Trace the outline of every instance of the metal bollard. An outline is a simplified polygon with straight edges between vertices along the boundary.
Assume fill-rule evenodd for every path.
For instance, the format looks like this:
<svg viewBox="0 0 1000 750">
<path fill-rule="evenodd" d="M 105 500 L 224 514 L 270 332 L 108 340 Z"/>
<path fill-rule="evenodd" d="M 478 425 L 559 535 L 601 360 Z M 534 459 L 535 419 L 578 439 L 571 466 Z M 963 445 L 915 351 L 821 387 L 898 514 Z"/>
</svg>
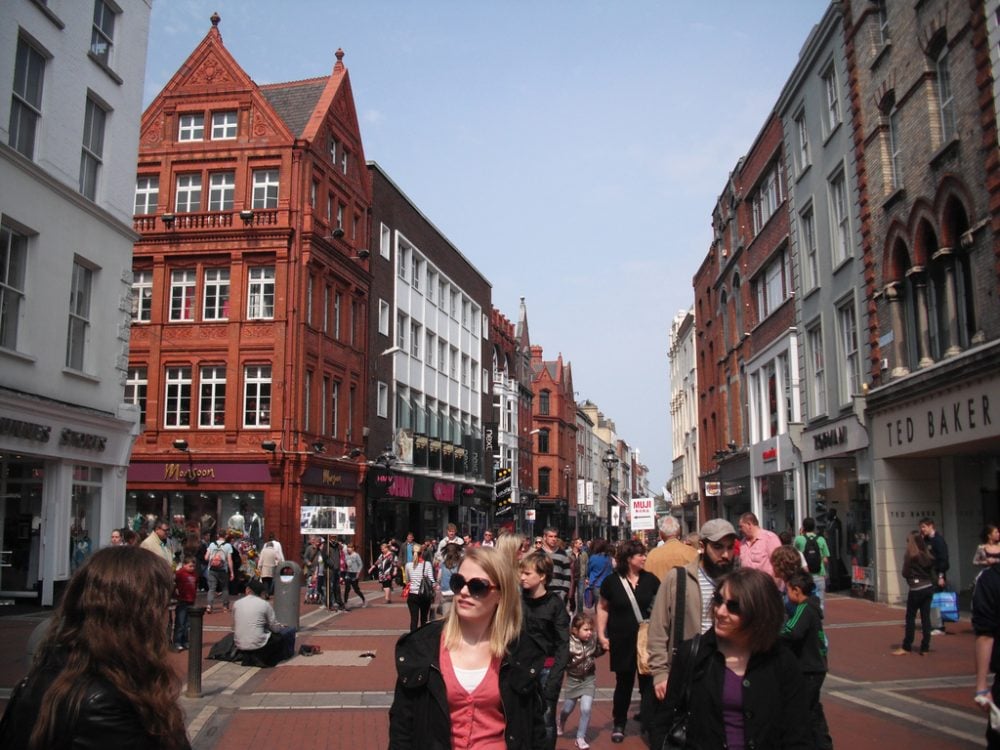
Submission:
<svg viewBox="0 0 1000 750">
<path fill-rule="evenodd" d="M 206 610 L 205 606 L 191 606 L 189 610 L 189 622 L 190 628 L 189 643 L 188 677 L 185 695 L 190 698 L 200 698 L 202 694 L 202 680 L 203 618 Z"/>
</svg>

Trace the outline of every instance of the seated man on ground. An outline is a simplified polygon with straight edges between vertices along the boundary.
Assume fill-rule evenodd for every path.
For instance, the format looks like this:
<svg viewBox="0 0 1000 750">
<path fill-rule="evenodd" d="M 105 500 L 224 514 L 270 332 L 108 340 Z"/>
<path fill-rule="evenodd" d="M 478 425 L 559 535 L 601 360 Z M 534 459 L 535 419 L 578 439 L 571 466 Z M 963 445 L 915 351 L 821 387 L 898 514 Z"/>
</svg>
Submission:
<svg viewBox="0 0 1000 750">
<path fill-rule="evenodd" d="M 258 579 L 252 579 L 247 583 L 246 596 L 235 603 L 232 608 L 234 620 L 234 644 L 245 657 L 244 662 L 248 661 L 261 666 L 272 667 L 294 655 L 296 629 L 290 627 L 286 627 L 277 621 L 274 610 L 270 603 L 260 597 L 267 587 Z"/>
</svg>

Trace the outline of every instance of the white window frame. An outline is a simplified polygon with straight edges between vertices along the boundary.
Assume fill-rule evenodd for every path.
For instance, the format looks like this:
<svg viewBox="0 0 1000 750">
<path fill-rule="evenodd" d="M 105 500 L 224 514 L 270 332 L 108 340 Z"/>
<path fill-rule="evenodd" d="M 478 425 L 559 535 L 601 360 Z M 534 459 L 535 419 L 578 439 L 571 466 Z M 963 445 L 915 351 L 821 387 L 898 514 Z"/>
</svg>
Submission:
<svg viewBox="0 0 1000 750">
<path fill-rule="evenodd" d="M 133 279 L 131 287 L 131 319 L 133 323 L 149 323 L 151 319 L 151 314 L 153 290 L 153 271 L 148 269 L 133 271 Z"/>
<path fill-rule="evenodd" d="M 12 94 L 11 111 L 9 123 L 9 145 L 28 159 L 33 159 L 39 120 L 42 116 L 42 104 L 45 70 L 47 56 L 32 43 L 19 35 L 17 46 Z"/>
<path fill-rule="evenodd" d="M 954 95 L 951 80 L 949 58 L 949 48 L 946 42 L 942 47 L 935 62 L 936 76 L 936 83 L 939 105 L 941 136 L 941 144 L 947 144 L 956 134 L 956 116 Z"/>
<path fill-rule="evenodd" d="M 127 372 L 124 391 L 124 402 L 138 406 L 140 413 L 140 425 L 144 425 L 146 421 L 146 411 L 148 391 L 148 372 L 146 366 L 130 366 Z"/>
<path fill-rule="evenodd" d="M 831 244 L 831 255 L 834 269 L 852 255 L 851 249 L 850 208 L 848 200 L 846 173 L 843 168 L 839 168 L 829 180 Z"/>
<path fill-rule="evenodd" d="M 189 213 L 201 211 L 202 186 L 202 173 L 177 174 L 176 180 L 175 213 Z"/>
<path fill-rule="evenodd" d="M 795 117 L 795 122 L 797 138 L 798 173 L 800 174 L 811 165 L 811 158 L 808 125 L 804 109 L 801 109 Z"/>
<path fill-rule="evenodd" d="M 378 304 L 378 330 L 379 334 L 389 336 L 390 320 L 390 306 L 388 302 L 383 299 L 379 299 Z"/>
<path fill-rule="evenodd" d="M 114 34 L 116 10 L 104 0 L 95 0 L 90 53 L 105 65 L 110 67 L 114 43 Z"/>
<path fill-rule="evenodd" d="M 235 171 L 221 171 L 209 173 L 209 194 L 208 211 L 214 212 L 233 211 L 235 192 Z"/>
<path fill-rule="evenodd" d="M 79 177 L 79 192 L 91 200 L 97 200 L 98 180 L 103 160 L 103 149 L 107 120 L 109 111 L 91 96 L 86 96 L 85 113 Z"/>
<path fill-rule="evenodd" d="M 195 142 L 204 140 L 204 113 L 187 113 L 178 115 L 178 142 Z"/>
<path fill-rule="evenodd" d="M 78 371 L 86 371 L 88 349 L 87 345 L 90 333 L 90 313 L 94 271 L 76 259 L 73 264 L 70 293 L 66 357 L 66 367 Z"/>
<path fill-rule="evenodd" d="M 253 185 L 252 209 L 273 209 L 278 207 L 280 174 L 277 168 L 253 170 L 252 178 Z"/>
<path fill-rule="evenodd" d="M 191 406 L 192 368 L 188 366 L 166 367 L 164 382 L 164 420 L 163 425 L 165 429 L 181 429 L 191 427 Z"/>
<path fill-rule="evenodd" d="M 391 259 L 391 229 L 381 222 L 380 229 L 380 255 L 387 260 Z"/>
<path fill-rule="evenodd" d="M 238 133 L 238 110 L 226 110 L 212 113 L 212 124 L 211 137 L 213 141 L 220 140 L 236 140 Z"/>
<path fill-rule="evenodd" d="M 419 360 L 421 347 L 423 340 L 422 326 L 411 319 L 410 324 L 410 353 L 414 359 Z"/>
<path fill-rule="evenodd" d="M 817 324 L 807 329 L 807 365 L 808 391 L 809 396 L 808 403 L 810 417 L 817 417 L 827 413 L 827 396 L 825 370 L 825 359 L 821 324 Z"/>
<path fill-rule="evenodd" d="M 816 239 L 816 231 L 815 210 L 811 203 L 801 212 L 799 225 L 800 243 L 802 249 L 804 276 L 804 287 L 806 291 L 814 289 L 819 283 L 819 266 L 818 249 Z"/>
<path fill-rule="evenodd" d="M 173 322 L 192 322 L 195 318 L 195 304 L 197 280 L 195 268 L 171 270 L 170 279 L 170 305 L 168 321 Z"/>
<path fill-rule="evenodd" d="M 389 386 L 384 382 L 378 380 L 377 387 L 377 400 L 376 415 L 380 418 L 388 418 L 388 408 Z"/>
<path fill-rule="evenodd" d="M 270 428 L 272 375 L 272 369 L 270 365 L 246 365 L 244 369 L 243 416 L 243 427 L 247 429 L 264 428 Z"/>
<path fill-rule="evenodd" d="M 341 384 L 339 380 L 333 380 L 331 384 L 330 402 L 331 404 L 331 413 L 330 436 L 336 438 L 339 434 L 339 416 L 340 410 L 339 406 L 340 386 Z"/>
<path fill-rule="evenodd" d="M 888 120 L 889 183 L 890 190 L 895 190 L 902 187 L 902 164 L 900 156 L 902 149 L 902 140 L 899 136 L 901 111 L 895 104 L 889 113 Z"/>
<path fill-rule="evenodd" d="M 148 215 L 155 214 L 158 208 L 159 186 L 159 177 L 154 175 L 141 175 L 137 178 L 136 185 L 134 215 Z"/>
<path fill-rule="evenodd" d="M 840 375 L 840 399 L 841 405 L 849 403 L 853 395 L 860 392 L 860 356 L 857 325 L 857 317 L 854 299 L 850 298 L 847 302 L 837 307 L 837 318 L 839 353 L 838 364 L 842 364 L 842 371 Z"/>
<path fill-rule="evenodd" d="M 203 308 L 203 321 L 223 321 L 228 319 L 230 292 L 230 268 L 214 267 L 204 269 Z"/>
<path fill-rule="evenodd" d="M 28 258 L 28 237 L 7 226 L 0 226 L 0 242 L 2 249 L 0 272 L 0 347 L 12 351 L 17 349 L 17 341 L 23 303 L 25 298 L 25 282 Z"/>
<path fill-rule="evenodd" d="M 396 346 L 405 351 L 406 349 L 406 338 L 408 331 L 408 316 L 404 313 L 400 311 L 397 311 L 396 329 Z"/>
<path fill-rule="evenodd" d="M 252 320 L 269 320 L 274 318 L 275 304 L 275 268 L 271 266 L 257 266 L 249 268 L 247 308 L 247 319 Z"/>
<path fill-rule="evenodd" d="M 226 367 L 222 365 L 200 366 L 199 381 L 199 427 L 207 429 L 219 429 L 225 427 L 226 373 Z"/>
<path fill-rule="evenodd" d="M 828 137 L 841 123 L 840 100 L 836 68 L 832 61 L 824 71 L 822 75 L 824 94 L 824 131 Z"/>
<path fill-rule="evenodd" d="M 436 344 L 436 336 L 430 330 L 426 330 L 425 349 L 426 355 L 425 362 L 427 366 L 432 368 L 435 366 Z"/>
</svg>

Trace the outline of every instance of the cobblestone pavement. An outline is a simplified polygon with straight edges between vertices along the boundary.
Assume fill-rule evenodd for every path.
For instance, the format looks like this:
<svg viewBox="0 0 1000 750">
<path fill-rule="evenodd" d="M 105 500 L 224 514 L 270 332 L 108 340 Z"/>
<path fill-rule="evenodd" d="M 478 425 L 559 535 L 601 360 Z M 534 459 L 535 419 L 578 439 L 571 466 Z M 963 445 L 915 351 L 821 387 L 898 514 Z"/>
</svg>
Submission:
<svg viewBox="0 0 1000 750">
<path fill-rule="evenodd" d="M 385 604 L 374 582 L 364 585 L 370 606 L 361 609 L 353 599 L 350 612 L 336 614 L 308 604 L 303 607 L 297 644 L 319 644 L 323 653 L 312 657 L 299 656 L 275 668 L 263 670 L 203 659 L 202 697 L 181 697 L 194 750 L 243 750 L 247 747 L 368 750 L 388 746 L 388 713 L 394 682 L 392 655 L 395 641 L 408 627 L 408 610 L 400 601 Z M 824 704 L 836 747 L 856 750 L 902 748 L 945 750 L 983 747 L 984 720 L 972 702 L 972 635 L 965 612 L 963 622 L 949 625 L 949 635 L 935 636 L 929 656 L 891 656 L 902 635 L 903 609 L 830 594 L 827 601 L 827 630 L 831 645 L 830 672 L 824 686 Z M 0 704 L 5 702 L 13 686 L 28 669 L 23 647 L 31 631 L 48 612 L 18 604 L 0 609 Z M 629 721 L 625 743 L 615 746 L 610 743 L 612 678 L 603 659 L 598 666 L 598 689 L 588 738 L 593 748 L 645 748 L 636 723 Z M 205 615 L 204 653 L 230 629 L 229 615 Z M 568 721 L 567 734 L 556 743 L 559 750 L 572 748 L 577 716 Z M 171 654 L 179 672 L 186 676 L 187 654 Z"/>
</svg>

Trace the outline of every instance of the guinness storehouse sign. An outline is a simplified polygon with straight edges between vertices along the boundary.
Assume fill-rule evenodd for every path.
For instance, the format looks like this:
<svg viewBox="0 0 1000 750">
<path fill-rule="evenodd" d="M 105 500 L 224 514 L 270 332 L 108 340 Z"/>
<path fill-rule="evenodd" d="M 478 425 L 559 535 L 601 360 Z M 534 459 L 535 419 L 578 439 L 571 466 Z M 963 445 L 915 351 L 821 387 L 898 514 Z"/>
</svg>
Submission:
<svg viewBox="0 0 1000 750">
<path fill-rule="evenodd" d="M 940 395 L 876 413 L 871 420 L 876 459 L 919 454 L 937 451 L 971 442 L 1000 438 L 1000 378 L 986 380 L 958 387 Z"/>
</svg>

